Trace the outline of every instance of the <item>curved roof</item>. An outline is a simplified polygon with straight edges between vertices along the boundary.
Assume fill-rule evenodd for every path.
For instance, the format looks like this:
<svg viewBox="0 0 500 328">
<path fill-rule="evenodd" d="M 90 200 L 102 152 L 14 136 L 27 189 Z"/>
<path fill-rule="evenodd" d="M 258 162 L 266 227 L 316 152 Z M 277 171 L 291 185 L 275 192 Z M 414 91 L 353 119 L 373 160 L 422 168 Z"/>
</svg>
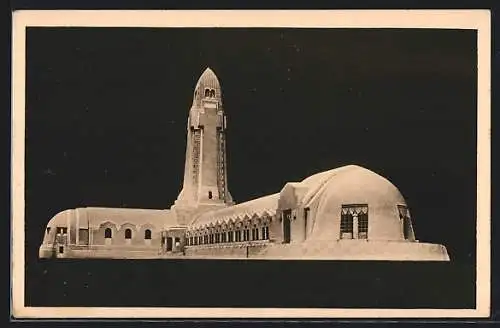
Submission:
<svg viewBox="0 0 500 328">
<path fill-rule="evenodd" d="M 211 68 L 206 68 L 199 78 L 196 84 L 193 99 L 193 107 L 197 107 L 201 106 L 202 99 L 207 99 L 213 101 L 217 101 L 222 106 L 222 92 L 219 80 Z M 205 89 L 214 89 L 215 93 L 214 95 L 210 95 L 208 98 L 205 94 Z"/>
<path fill-rule="evenodd" d="M 340 199 L 344 199 L 344 201 L 360 199 L 368 199 L 374 202 L 380 202 L 395 201 L 404 202 L 403 197 L 399 191 L 390 181 L 378 174 L 370 170 L 360 166 L 354 165 L 349 165 L 329 176 L 328 180 L 324 185 L 322 192 L 322 197 L 333 196 Z"/>
<path fill-rule="evenodd" d="M 81 229 L 89 225 L 94 226 L 98 226 L 103 223 L 108 222 L 120 226 L 128 223 L 136 226 L 151 225 L 159 229 L 165 226 L 173 226 L 177 225 L 177 221 L 175 215 L 168 210 L 146 209 L 120 208 L 90 207 L 84 208 L 68 209 L 58 213 L 48 222 L 47 227 L 66 227 L 69 221 L 73 225 L 78 214 L 78 222 Z"/>
<path fill-rule="evenodd" d="M 380 240 L 403 240 L 401 225 L 398 209 L 398 205 L 407 205 L 398 188 L 385 178 L 370 170 L 356 165 L 349 165 L 329 174 L 322 182 L 316 193 L 309 199 L 307 205 L 316 209 L 312 229 L 312 239 L 333 238 L 339 235 L 339 218 L 338 214 L 343 206 L 349 205 L 354 206 L 367 205 L 369 214 L 369 238 Z"/>
<path fill-rule="evenodd" d="M 352 164 L 345 166 L 322 172 L 313 175 L 303 180 L 300 184 L 307 187 L 309 191 L 307 191 L 302 199 L 302 203 L 304 207 L 308 207 L 311 202 L 319 195 L 321 190 L 324 189 L 327 182 L 334 177 L 346 171 L 355 169 L 360 167 Z"/>
<path fill-rule="evenodd" d="M 207 67 L 198 80 L 196 87 L 197 88 L 200 86 L 204 88 L 207 88 L 220 89 L 220 83 L 217 77 L 211 68 Z"/>
<path fill-rule="evenodd" d="M 49 221 L 47 225 L 47 227 L 65 227 L 67 224 L 68 220 L 72 214 L 73 209 L 68 209 L 60 212 L 53 216 Z"/>
<path fill-rule="evenodd" d="M 122 208 L 89 207 L 86 211 L 91 224 L 99 224 L 102 222 L 108 221 L 118 225 L 130 224 L 137 225 L 151 224 L 160 229 L 165 225 L 175 225 L 177 224 L 175 216 L 171 214 L 169 210 L 147 209 Z"/>
<path fill-rule="evenodd" d="M 251 200 L 246 202 L 220 209 L 203 213 L 196 218 L 190 226 L 198 227 L 203 225 L 218 222 L 227 222 L 230 220 L 242 219 L 246 217 L 250 218 L 254 216 L 254 215 L 261 216 L 265 214 L 270 215 L 275 215 L 280 194 L 276 193 L 270 195 Z"/>
</svg>

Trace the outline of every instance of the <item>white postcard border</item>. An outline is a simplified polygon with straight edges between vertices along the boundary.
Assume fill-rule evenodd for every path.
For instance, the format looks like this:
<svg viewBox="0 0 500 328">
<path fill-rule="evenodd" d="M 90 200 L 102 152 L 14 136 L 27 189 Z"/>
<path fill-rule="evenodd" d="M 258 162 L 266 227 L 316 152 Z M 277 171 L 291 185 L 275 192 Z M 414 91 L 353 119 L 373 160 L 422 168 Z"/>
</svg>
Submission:
<svg viewBox="0 0 500 328">
<path fill-rule="evenodd" d="M 12 56 L 12 159 L 12 187 L 11 230 L 12 236 L 11 263 L 11 315 L 17 319 L 40 318 L 306 318 L 392 318 L 457 318 L 489 317 L 490 313 L 490 272 L 491 250 L 490 246 L 491 162 L 490 80 L 491 72 L 491 26 L 489 10 L 268 10 L 51 10 L 20 10 L 13 13 Z M 103 308 L 81 307 L 28 307 L 24 306 L 25 280 L 25 225 L 24 214 L 25 189 L 25 80 L 26 28 L 36 26 L 69 27 L 271 27 L 330 28 L 430 28 L 477 29 L 478 63 L 477 189 L 477 224 L 476 309 L 306 309 L 260 308 Z"/>
</svg>

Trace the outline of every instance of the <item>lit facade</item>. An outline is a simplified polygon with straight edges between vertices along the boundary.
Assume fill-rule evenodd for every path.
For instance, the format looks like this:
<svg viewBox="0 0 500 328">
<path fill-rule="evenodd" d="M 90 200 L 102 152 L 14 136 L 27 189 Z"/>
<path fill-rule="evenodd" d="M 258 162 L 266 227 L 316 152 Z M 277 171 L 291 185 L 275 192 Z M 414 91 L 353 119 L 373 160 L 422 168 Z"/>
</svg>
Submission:
<svg viewBox="0 0 500 328">
<path fill-rule="evenodd" d="M 416 238 L 409 209 L 399 190 L 384 177 L 357 165 L 350 165 L 315 174 L 301 181 L 286 183 L 279 192 L 243 203 L 234 204 L 228 185 L 226 142 L 227 119 L 224 110 L 220 83 L 212 70 L 207 68 L 197 82 L 187 124 L 187 137 L 183 188 L 171 209 L 160 210 L 90 207 L 65 210 L 54 216 L 48 223 L 39 252 L 40 258 L 107 258 L 114 259 L 187 258 L 286 259 L 365 260 L 449 261 L 447 249 L 442 245 L 419 242 Z"/>
</svg>

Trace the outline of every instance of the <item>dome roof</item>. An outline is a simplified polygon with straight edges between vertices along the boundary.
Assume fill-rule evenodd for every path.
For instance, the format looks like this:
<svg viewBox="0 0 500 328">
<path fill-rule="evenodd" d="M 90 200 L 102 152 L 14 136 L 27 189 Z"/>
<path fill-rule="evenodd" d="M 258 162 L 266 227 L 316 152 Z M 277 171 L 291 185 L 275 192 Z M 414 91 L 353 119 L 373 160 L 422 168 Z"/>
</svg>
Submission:
<svg viewBox="0 0 500 328">
<path fill-rule="evenodd" d="M 322 181 L 322 184 L 308 202 L 307 206 L 315 209 L 316 214 L 315 233 L 319 236 L 328 231 L 337 231 L 333 228 L 338 225 L 339 214 L 343 206 L 366 205 L 368 209 L 369 219 L 370 239 L 393 240 L 402 240 L 401 226 L 398 209 L 398 205 L 406 206 L 406 202 L 400 192 L 390 181 L 374 172 L 362 167 L 354 165 L 350 165 L 331 172 L 330 176 L 322 175 L 320 179 L 312 179 Z"/>
<path fill-rule="evenodd" d="M 390 202 L 392 203 L 396 202 L 405 203 L 404 199 L 399 191 L 389 180 L 370 170 L 356 165 L 348 165 L 343 170 L 338 172 L 329 179 L 322 194 L 322 198 L 334 197 L 337 199 L 341 199 L 345 202 L 357 203 L 370 201 L 374 205 Z"/>
<path fill-rule="evenodd" d="M 220 89 L 220 85 L 219 81 L 217 77 L 211 68 L 207 67 L 198 80 L 196 87 L 197 89 L 200 87 L 205 88 Z"/>
</svg>

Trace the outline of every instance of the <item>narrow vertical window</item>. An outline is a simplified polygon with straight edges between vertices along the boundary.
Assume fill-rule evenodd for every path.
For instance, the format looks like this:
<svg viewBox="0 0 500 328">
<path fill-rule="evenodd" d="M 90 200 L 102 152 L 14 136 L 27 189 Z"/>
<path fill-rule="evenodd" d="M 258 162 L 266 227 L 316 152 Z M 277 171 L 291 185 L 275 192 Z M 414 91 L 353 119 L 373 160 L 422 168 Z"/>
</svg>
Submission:
<svg viewBox="0 0 500 328">
<path fill-rule="evenodd" d="M 150 240 L 151 238 L 151 231 L 150 229 L 146 229 L 145 232 L 145 237 L 143 237 L 147 240 Z"/>
<path fill-rule="evenodd" d="M 125 239 L 131 239 L 132 237 L 132 233 L 131 229 L 126 228 L 128 229 L 125 230 Z"/>
<path fill-rule="evenodd" d="M 213 195 L 212 196 L 212 191 L 209 191 L 208 194 L 208 198 L 211 199 L 212 199 Z"/>
<path fill-rule="evenodd" d="M 209 97 L 210 95 L 210 91 L 207 87 L 207 89 L 205 89 L 205 97 Z"/>
<path fill-rule="evenodd" d="M 288 209 L 283 211 L 283 242 L 286 243 L 290 243 L 291 239 L 291 219 L 292 213 L 291 209 Z"/>
<path fill-rule="evenodd" d="M 262 238 L 263 240 L 267 240 L 268 238 L 268 226 L 264 226 L 263 228 L 262 226 Z"/>
<path fill-rule="evenodd" d="M 353 237 L 353 217 L 351 213 L 346 209 L 343 208 L 342 210 L 340 226 L 340 238 L 343 239 L 352 239 Z"/>
<path fill-rule="evenodd" d="M 309 208 L 305 208 L 304 211 L 304 239 L 307 239 L 308 227 L 308 220 L 309 212 Z"/>
<path fill-rule="evenodd" d="M 112 238 L 112 232 L 111 228 L 106 228 L 105 231 L 105 238 Z"/>
<path fill-rule="evenodd" d="M 399 216 L 402 226 L 404 239 L 414 241 L 415 239 L 412 222 L 409 210 L 406 206 L 402 205 L 398 205 L 398 208 Z"/>
<path fill-rule="evenodd" d="M 358 216 L 358 238 L 361 239 L 367 239 L 368 237 L 368 213 L 359 213 Z"/>
</svg>

